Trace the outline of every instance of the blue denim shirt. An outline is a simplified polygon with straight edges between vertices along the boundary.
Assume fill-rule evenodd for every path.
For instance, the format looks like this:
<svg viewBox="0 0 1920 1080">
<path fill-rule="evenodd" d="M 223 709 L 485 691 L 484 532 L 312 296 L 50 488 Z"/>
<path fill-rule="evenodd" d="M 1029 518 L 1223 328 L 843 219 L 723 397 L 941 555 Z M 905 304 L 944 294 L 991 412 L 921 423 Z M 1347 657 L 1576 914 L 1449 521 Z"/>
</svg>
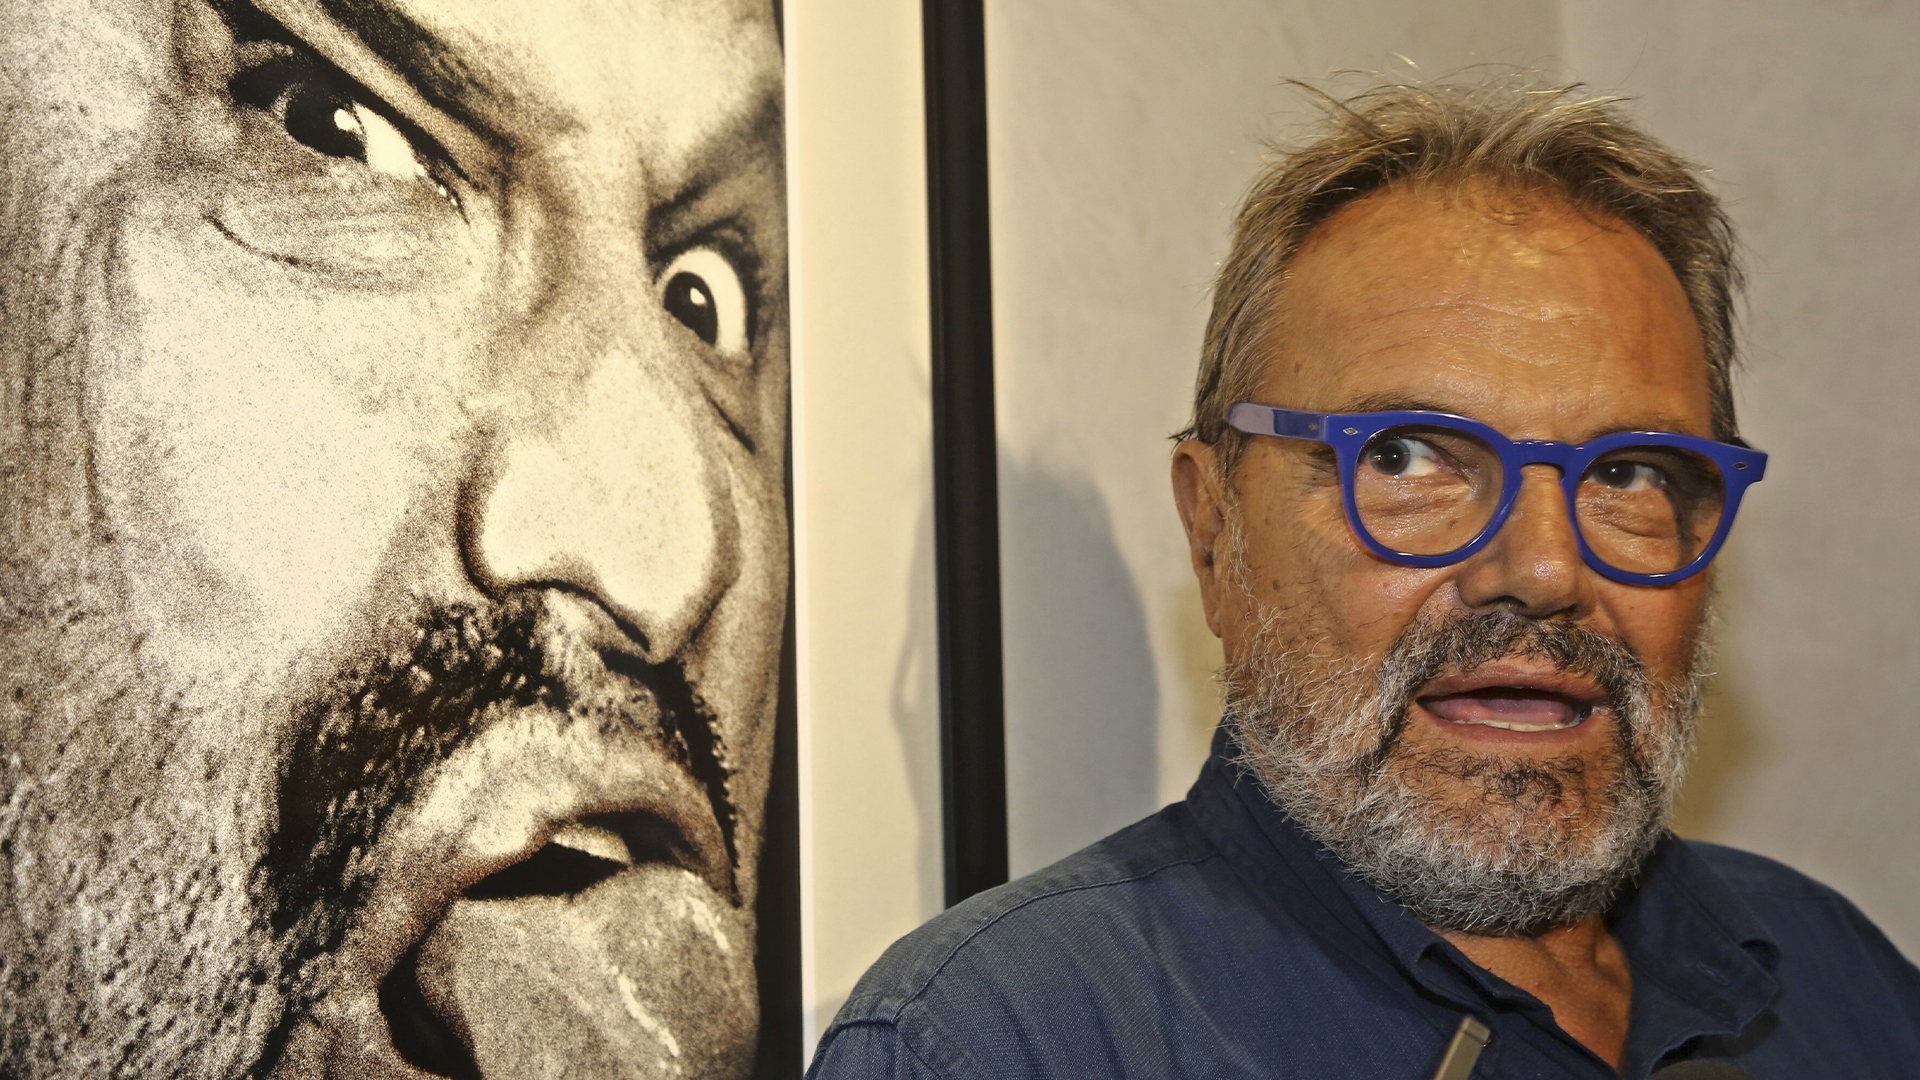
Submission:
<svg viewBox="0 0 1920 1080">
<path fill-rule="evenodd" d="M 1920 972 L 1843 896 L 1775 862 L 1727 848 L 1666 838 L 1611 919 L 1634 976 L 1631 1021 L 1621 1074 L 1562 1031 L 1541 1001 L 1486 971 L 1356 877 L 1288 821 L 1230 761 L 1230 746 L 1217 734 L 1212 757 L 1186 799 L 1036 874 L 970 899 L 896 943 L 863 978 L 821 1042 L 808 1077 L 1014 1080 L 1031 1077 L 1355 1077 L 1427 1080 L 1465 1013 L 1475 1015 L 1493 1031 L 1474 1077 L 1646 1077 L 1654 1067 L 1690 1057 L 1734 1061 L 1762 1078 L 1920 1078 Z"/>
</svg>

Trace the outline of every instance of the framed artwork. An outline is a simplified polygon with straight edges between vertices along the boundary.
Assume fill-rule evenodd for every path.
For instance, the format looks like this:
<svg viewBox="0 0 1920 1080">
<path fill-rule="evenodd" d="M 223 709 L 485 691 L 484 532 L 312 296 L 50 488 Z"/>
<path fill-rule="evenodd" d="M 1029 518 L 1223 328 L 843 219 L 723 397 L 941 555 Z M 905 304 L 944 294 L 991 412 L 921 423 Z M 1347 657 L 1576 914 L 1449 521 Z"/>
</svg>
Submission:
<svg viewBox="0 0 1920 1080">
<path fill-rule="evenodd" d="M 998 694 L 990 369 L 982 242 L 978 6 L 889 4 L 456 3 L 451 0 L 6 0 L 0 22 L 0 633 L 0 1076 L 797 1076 L 816 1032 L 885 944 L 1006 869 L 995 738 Z"/>
<path fill-rule="evenodd" d="M 457 3 L 434 0 L 19 0 L 0 9 L 0 686 L 0 1076 L 737 1076 L 798 1068 L 798 862 L 794 761 L 783 22 L 772 3 Z"/>
</svg>

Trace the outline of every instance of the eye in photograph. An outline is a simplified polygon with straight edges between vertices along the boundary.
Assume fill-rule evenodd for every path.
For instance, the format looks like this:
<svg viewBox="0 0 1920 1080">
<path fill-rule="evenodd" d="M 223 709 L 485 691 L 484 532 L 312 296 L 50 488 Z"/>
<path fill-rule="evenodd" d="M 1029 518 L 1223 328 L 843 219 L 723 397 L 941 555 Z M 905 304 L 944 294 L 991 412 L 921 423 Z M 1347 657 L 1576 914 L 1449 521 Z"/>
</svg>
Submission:
<svg viewBox="0 0 1920 1080">
<path fill-rule="evenodd" d="M 750 348 L 747 291 L 731 261 L 713 247 L 692 248 L 676 256 L 660 276 L 661 301 L 666 310 L 718 354 L 729 357 L 745 356 Z"/>
<path fill-rule="evenodd" d="M 473 229 L 486 189 L 472 184 L 443 141 L 424 128 L 413 111 L 394 106 L 391 93 L 378 93 L 281 27 L 256 20 L 229 26 L 233 39 L 211 90 L 228 121 L 208 143 L 223 179 L 206 219 L 240 248 L 336 286 L 420 289 L 430 280 L 472 264 L 467 246 L 484 240 Z"/>
<path fill-rule="evenodd" d="M 458 197 L 441 176 L 438 151 L 425 136 L 407 129 L 408 125 L 374 96 L 325 63 L 275 45 L 268 57 L 242 69 L 227 85 L 236 106 L 264 113 L 289 141 L 317 156 L 323 164 L 358 163 L 373 178 L 429 184 L 437 195 L 459 209 Z"/>
</svg>

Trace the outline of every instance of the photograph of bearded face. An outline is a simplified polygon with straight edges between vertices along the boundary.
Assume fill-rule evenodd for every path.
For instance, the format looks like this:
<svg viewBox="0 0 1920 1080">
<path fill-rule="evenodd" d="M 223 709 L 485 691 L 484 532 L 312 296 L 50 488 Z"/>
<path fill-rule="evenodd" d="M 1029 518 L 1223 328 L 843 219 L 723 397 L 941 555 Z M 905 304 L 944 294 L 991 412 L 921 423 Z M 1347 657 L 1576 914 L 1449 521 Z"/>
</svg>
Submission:
<svg viewBox="0 0 1920 1080">
<path fill-rule="evenodd" d="M 768 0 L 4 0 L 0 34 L 0 1077 L 729 1077 L 752 1070 L 759 1022 L 755 924 L 788 599 L 786 267 L 780 25 Z"/>
</svg>

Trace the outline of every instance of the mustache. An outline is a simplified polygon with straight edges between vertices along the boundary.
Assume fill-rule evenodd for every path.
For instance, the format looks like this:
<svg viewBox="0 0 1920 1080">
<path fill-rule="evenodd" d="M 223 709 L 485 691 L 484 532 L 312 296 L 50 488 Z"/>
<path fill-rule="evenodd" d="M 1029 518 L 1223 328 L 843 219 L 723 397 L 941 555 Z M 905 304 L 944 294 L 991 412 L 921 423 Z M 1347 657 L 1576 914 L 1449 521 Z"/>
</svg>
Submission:
<svg viewBox="0 0 1920 1080">
<path fill-rule="evenodd" d="M 487 607 L 463 604 L 432 606 L 415 617 L 412 645 L 337 678 L 332 687 L 298 709 L 297 737 L 278 776 L 278 822 L 250 885 L 272 938 L 281 943 L 281 969 L 276 974 L 290 1001 L 305 997 L 316 962 L 337 949 L 364 905 L 371 884 L 367 861 L 388 821 L 417 794 L 431 770 L 494 726 L 525 707 L 567 712 L 584 692 L 565 657 L 556 656 L 548 606 L 538 593 L 518 593 Z M 652 696 L 659 717 L 653 737 L 705 792 L 720 826 L 730 867 L 738 871 L 737 812 L 728 789 L 731 777 L 718 725 L 677 662 L 654 663 L 615 650 L 598 652 L 605 671 L 587 678 L 630 682 Z"/>
<path fill-rule="evenodd" d="M 1410 623 L 1389 649 L 1380 668 L 1381 701 L 1387 705 L 1380 745 L 1362 765 L 1369 776 L 1382 769 L 1409 719 L 1409 710 L 1420 687 L 1443 675 L 1467 671 L 1499 659 L 1526 659 L 1544 661 L 1560 673 L 1591 678 L 1599 687 L 1615 720 L 1618 740 L 1632 769 L 1645 768 L 1636 749 L 1635 729 L 1652 685 L 1644 662 L 1624 641 L 1572 622 L 1544 621 L 1506 611 L 1453 613 Z"/>
<path fill-rule="evenodd" d="M 1404 630 L 1389 651 L 1386 667 L 1402 680 L 1420 679 L 1407 687 L 1409 691 L 1442 674 L 1469 670 L 1497 659 L 1518 658 L 1543 660 L 1560 672 L 1593 678 L 1610 700 L 1619 700 L 1647 685 L 1646 667 L 1632 649 L 1616 638 L 1577 623 L 1544 621 L 1506 611 L 1453 613 L 1434 619 L 1417 621 Z"/>
</svg>

